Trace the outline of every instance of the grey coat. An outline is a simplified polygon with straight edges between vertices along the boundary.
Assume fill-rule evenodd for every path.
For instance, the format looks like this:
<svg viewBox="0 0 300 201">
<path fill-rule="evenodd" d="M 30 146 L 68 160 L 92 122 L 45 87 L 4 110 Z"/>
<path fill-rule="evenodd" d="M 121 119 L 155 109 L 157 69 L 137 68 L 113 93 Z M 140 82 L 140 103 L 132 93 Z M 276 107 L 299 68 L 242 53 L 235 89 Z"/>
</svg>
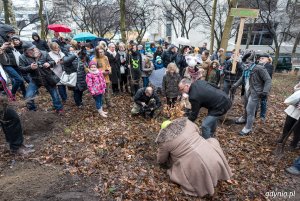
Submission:
<svg viewBox="0 0 300 201">
<path fill-rule="evenodd" d="M 250 74 L 249 82 L 250 86 L 250 94 L 254 94 L 258 95 L 262 93 L 269 93 L 271 88 L 272 82 L 271 78 L 268 72 L 265 67 L 261 64 L 259 63 L 253 68 Z M 234 85 L 238 87 L 239 86 L 244 82 L 245 82 L 243 75 Z"/>
<path fill-rule="evenodd" d="M 176 98 L 179 94 L 178 83 L 179 85 L 180 79 L 181 79 L 179 74 L 178 73 L 171 75 L 170 73 L 166 73 L 163 78 L 162 89 L 164 95 L 169 98 Z"/>
</svg>

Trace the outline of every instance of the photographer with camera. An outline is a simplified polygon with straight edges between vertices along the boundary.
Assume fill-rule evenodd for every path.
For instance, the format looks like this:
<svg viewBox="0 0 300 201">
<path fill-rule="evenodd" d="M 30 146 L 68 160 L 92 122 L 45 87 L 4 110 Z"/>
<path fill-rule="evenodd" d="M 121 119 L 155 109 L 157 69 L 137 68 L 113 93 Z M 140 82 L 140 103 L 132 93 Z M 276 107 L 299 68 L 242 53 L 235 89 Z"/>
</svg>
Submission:
<svg viewBox="0 0 300 201">
<path fill-rule="evenodd" d="M 0 63 L 5 71 L 9 76 L 12 81 L 12 89 L 11 91 L 15 100 L 15 96 L 18 89 L 21 88 L 23 96 L 24 98 L 26 93 L 26 89 L 24 84 L 24 80 L 20 72 L 19 71 L 18 66 L 14 52 L 14 49 L 12 45 L 11 46 L 12 37 L 15 33 L 15 32 L 12 26 L 5 24 L 1 24 L 0 27 Z"/>
<path fill-rule="evenodd" d="M 154 114 L 155 111 L 161 106 L 161 102 L 158 96 L 154 91 L 152 87 L 146 87 L 138 90 L 134 97 L 134 105 L 131 111 L 131 112 L 132 115 L 136 115 L 140 114 L 145 117 L 150 116 L 148 117 L 153 118 Z"/>
<path fill-rule="evenodd" d="M 27 109 L 36 111 L 36 107 L 34 103 L 34 98 L 38 89 L 42 86 L 44 86 L 50 94 L 52 99 L 53 105 L 55 109 L 58 114 L 63 114 L 63 108 L 56 86 L 60 79 L 58 78 L 50 68 L 53 68 L 55 65 L 55 61 L 51 58 L 47 52 L 41 51 L 35 47 L 32 43 L 28 42 L 23 45 L 24 53 L 20 57 L 20 70 L 25 73 L 30 73 L 31 80 L 28 86 L 26 93 Z"/>
</svg>

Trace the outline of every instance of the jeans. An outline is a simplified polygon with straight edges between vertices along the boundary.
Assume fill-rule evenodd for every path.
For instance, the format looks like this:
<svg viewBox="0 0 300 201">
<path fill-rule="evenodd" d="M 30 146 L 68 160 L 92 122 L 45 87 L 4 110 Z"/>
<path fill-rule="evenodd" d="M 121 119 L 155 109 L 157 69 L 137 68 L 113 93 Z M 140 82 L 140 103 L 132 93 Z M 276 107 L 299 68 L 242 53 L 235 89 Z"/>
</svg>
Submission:
<svg viewBox="0 0 300 201">
<path fill-rule="evenodd" d="M 208 116 L 204 118 L 202 122 L 202 134 L 203 138 L 207 139 L 214 136 L 214 132 L 215 132 L 217 126 L 217 122 L 219 117 L 213 116 Z"/>
<path fill-rule="evenodd" d="M 147 87 L 149 83 L 149 77 L 142 77 L 143 81 L 143 87 Z"/>
<path fill-rule="evenodd" d="M 73 96 L 76 106 L 80 106 L 83 105 L 82 99 L 83 93 L 84 92 L 77 89 L 74 89 L 73 92 Z"/>
<path fill-rule="evenodd" d="M 228 95 L 231 88 L 231 86 L 235 83 L 228 81 L 224 80 L 224 82 L 223 91 Z"/>
<path fill-rule="evenodd" d="M 293 166 L 296 167 L 300 172 L 300 157 L 298 157 L 294 162 Z"/>
<path fill-rule="evenodd" d="M 30 82 L 27 89 L 26 96 L 27 108 L 30 110 L 36 110 L 36 107 L 34 102 L 34 98 L 36 95 L 37 91 L 39 87 L 33 82 Z M 56 86 L 52 86 L 46 85 L 45 87 L 50 94 L 52 99 L 52 102 L 54 107 L 57 111 L 62 109 L 63 107 L 61 102 L 59 96 Z"/>
<path fill-rule="evenodd" d="M 12 89 L 11 91 L 14 96 L 15 96 L 16 93 L 19 88 L 21 88 L 23 97 L 25 97 L 26 93 L 26 89 L 24 84 L 24 80 L 23 78 L 17 70 L 10 66 L 6 66 L 5 68 L 4 66 L 4 69 L 12 80 L 13 86 L 12 85 Z"/>
<path fill-rule="evenodd" d="M 267 106 L 267 98 L 263 99 L 261 99 L 260 104 L 260 118 L 266 118 Z"/>
<path fill-rule="evenodd" d="M 256 94 L 250 94 L 246 108 L 247 116 L 247 120 L 245 128 L 251 130 L 252 128 L 255 117 L 255 115 L 256 109 L 260 99 L 258 97 Z"/>
<path fill-rule="evenodd" d="M 101 109 L 102 105 L 102 94 L 98 94 L 100 95 L 96 95 L 92 97 L 95 99 L 96 105 L 97 110 Z"/>
<path fill-rule="evenodd" d="M 65 102 L 67 99 L 67 93 L 66 86 L 64 85 L 57 85 L 58 91 L 62 101 Z"/>
</svg>

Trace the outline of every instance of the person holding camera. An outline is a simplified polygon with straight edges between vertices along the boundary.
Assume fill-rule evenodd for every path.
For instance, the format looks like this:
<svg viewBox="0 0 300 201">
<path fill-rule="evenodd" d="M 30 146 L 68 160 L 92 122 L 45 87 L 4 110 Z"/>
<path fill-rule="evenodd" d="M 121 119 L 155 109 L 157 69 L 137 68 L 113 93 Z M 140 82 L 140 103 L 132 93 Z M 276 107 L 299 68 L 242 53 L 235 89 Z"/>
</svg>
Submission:
<svg viewBox="0 0 300 201">
<path fill-rule="evenodd" d="M 25 85 L 24 84 L 24 80 L 18 68 L 16 57 L 14 53 L 14 49 L 12 45 L 11 46 L 12 37 L 15 33 L 15 32 L 12 26 L 5 24 L 1 24 L 0 27 L 0 63 L 3 67 L 3 68 L 8 75 L 12 81 L 12 88 L 11 92 L 13 95 L 15 100 L 16 91 L 17 92 L 19 88 L 22 90 L 23 97 L 25 97 L 26 91 Z"/>
<path fill-rule="evenodd" d="M 23 44 L 24 52 L 20 57 L 20 70 L 26 73 L 27 71 L 30 75 L 31 79 L 26 92 L 26 96 L 27 108 L 30 110 L 36 111 L 36 107 L 34 102 L 34 98 L 38 89 L 42 86 L 44 86 L 50 94 L 52 99 L 53 105 L 55 109 L 58 114 L 63 114 L 63 107 L 61 102 L 59 96 L 56 85 L 59 81 L 59 79 L 50 68 L 53 68 L 55 65 L 55 61 L 51 58 L 47 52 L 41 51 L 35 47 L 32 43 L 28 42 Z"/>
</svg>

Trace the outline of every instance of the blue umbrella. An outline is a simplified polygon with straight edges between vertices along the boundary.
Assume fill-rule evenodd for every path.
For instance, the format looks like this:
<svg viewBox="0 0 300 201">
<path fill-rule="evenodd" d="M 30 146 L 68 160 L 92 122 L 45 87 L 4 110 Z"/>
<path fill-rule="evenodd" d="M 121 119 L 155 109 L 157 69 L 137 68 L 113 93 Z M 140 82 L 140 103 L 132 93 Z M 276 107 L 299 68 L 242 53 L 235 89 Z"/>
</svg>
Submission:
<svg viewBox="0 0 300 201">
<path fill-rule="evenodd" d="M 83 33 L 76 34 L 73 39 L 77 41 L 81 41 L 92 40 L 98 37 L 88 32 L 81 32 Z"/>
</svg>

